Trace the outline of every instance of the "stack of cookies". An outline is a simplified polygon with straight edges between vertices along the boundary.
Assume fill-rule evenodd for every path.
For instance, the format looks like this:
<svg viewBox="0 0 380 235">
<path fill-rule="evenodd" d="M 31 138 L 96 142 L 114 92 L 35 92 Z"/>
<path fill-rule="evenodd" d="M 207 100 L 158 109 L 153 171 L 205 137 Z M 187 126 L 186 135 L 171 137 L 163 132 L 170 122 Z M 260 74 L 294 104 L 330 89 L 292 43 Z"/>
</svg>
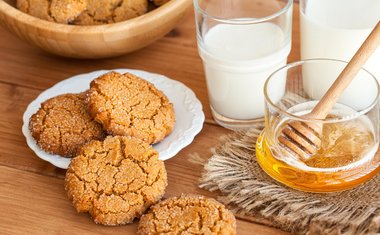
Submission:
<svg viewBox="0 0 380 235">
<path fill-rule="evenodd" d="M 148 207 L 162 198 L 167 184 L 167 176 L 164 163 L 158 159 L 158 152 L 150 145 L 160 141 L 173 131 L 175 120 L 175 115 L 173 106 L 163 92 L 159 91 L 154 85 L 129 73 L 123 74 L 111 72 L 97 78 L 91 82 L 89 91 L 78 94 L 65 94 L 54 97 L 42 103 L 40 108 L 30 119 L 29 128 L 32 135 L 40 148 L 49 153 L 73 158 L 66 173 L 65 186 L 69 198 L 79 212 L 89 212 L 97 223 L 108 225 L 118 225 L 132 222 L 135 217 L 139 217 Z"/>
<path fill-rule="evenodd" d="M 193 195 L 183 195 L 178 198 L 170 198 L 159 203 L 167 186 L 167 175 L 164 163 L 158 158 L 159 154 L 151 145 L 162 140 L 173 131 L 175 120 L 174 108 L 165 95 L 152 84 L 129 73 L 123 74 L 111 72 L 92 80 L 89 91 L 78 94 L 66 94 L 54 97 L 41 104 L 41 108 L 30 119 L 29 128 L 39 147 L 47 152 L 73 158 L 66 173 L 65 182 L 65 189 L 69 198 L 78 212 L 88 212 L 96 223 L 107 225 L 121 225 L 131 223 L 134 219 L 142 216 L 138 229 L 138 234 L 235 234 L 236 223 L 233 214 L 215 200 Z M 143 215 L 149 207 L 151 211 Z"/>
<path fill-rule="evenodd" d="M 132 74 L 122 74 L 115 72 L 111 72 L 97 78 L 91 82 L 89 91 L 78 94 L 65 94 L 54 97 L 42 103 L 40 109 L 30 118 L 29 127 L 32 135 L 40 148 L 49 153 L 56 154 L 66 157 L 75 157 L 82 146 L 92 140 L 103 140 L 106 135 L 121 136 L 131 136 L 149 144 L 153 144 L 159 142 L 172 132 L 175 122 L 175 115 L 173 106 L 163 92 L 158 90 L 154 85 Z"/>
<path fill-rule="evenodd" d="M 17 0 L 17 8 L 26 13 L 39 18 L 53 22 L 65 24 L 84 25 L 94 25 L 114 23 L 126 20 L 145 14 L 148 10 L 163 5 L 170 0 Z M 150 6 L 151 3 L 154 6 Z"/>
</svg>

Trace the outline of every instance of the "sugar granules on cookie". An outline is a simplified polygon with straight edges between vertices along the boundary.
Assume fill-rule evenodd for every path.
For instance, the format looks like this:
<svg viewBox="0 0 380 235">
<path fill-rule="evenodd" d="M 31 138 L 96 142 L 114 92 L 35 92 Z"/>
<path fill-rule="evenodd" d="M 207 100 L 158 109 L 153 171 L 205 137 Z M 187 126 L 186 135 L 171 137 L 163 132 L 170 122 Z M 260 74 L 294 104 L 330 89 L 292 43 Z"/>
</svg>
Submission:
<svg viewBox="0 0 380 235">
<path fill-rule="evenodd" d="M 236 234 L 236 221 L 234 215 L 222 204 L 213 199 L 197 195 L 183 195 L 180 197 L 176 197 L 167 199 L 151 207 L 150 211 L 141 217 L 138 227 L 138 235 L 145 235 L 162 234 L 170 232 L 170 234 L 179 234 L 183 233 L 190 234 L 216 234 L 231 235 Z"/>
<path fill-rule="evenodd" d="M 129 73 L 122 74 L 115 72 L 110 72 L 97 78 L 91 82 L 87 100 L 90 114 L 95 120 L 102 124 L 103 128 L 111 135 L 117 135 L 132 136 L 151 144 L 159 142 L 172 132 L 175 124 L 175 114 L 173 106 L 163 92 L 157 89 L 154 85 L 143 79 Z"/>
<path fill-rule="evenodd" d="M 93 141 L 83 147 L 80 154 L 72 160 L 67 171 L 65 179 L 65 188 L 69 198 L 78 212 L 89 212 L 96 223 L 107 225 L 120 225 L 130 223 L 136 218 L 140 217 L 150 206 L 160 200 L 164 193 L 167 183 L 167 173 L 163 162 L 158 159 L 158 152 L 148 144 L 132 137 L 110 136 L 103 141 Z"/>
<path fill-rule="evenodd" d="M 94 25 L 114 23 L 130 19 L 145 14 L 148 10 L 148 0 L 69 0 L 17 0 L 17 8 L 21 11 L 44 20 L 63 24 L 86 25 Z"/>
<path fill-rule="evenodd" d="M 52 154 L 57 154 L 66 157 L 73 157 L 82 145 L 92 140 L 100 140 L 106 137 L 100 124 L 94 121 L 89 115 L 87 111 L 87 106 L 85 100 L 85 93 L 79 94 L 64 94 L 49 99 L 42 103 L 40 109 L 30 118 L 29 125 L 29 129 L 38 146 L 43 150 Z"/>
</svg>

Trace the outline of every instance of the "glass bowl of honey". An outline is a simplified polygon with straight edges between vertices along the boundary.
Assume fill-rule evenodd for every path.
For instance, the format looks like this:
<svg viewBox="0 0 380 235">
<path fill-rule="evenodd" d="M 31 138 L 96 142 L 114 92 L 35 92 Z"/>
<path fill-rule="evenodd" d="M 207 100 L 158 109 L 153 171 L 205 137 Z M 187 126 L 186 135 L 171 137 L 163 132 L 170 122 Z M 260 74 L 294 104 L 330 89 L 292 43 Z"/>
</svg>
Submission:
<svg viewBox="0 0 380 235">
<path fill-rule="evenodd" d="M 275 180 L 295 189 L 311 192 L 334 192 L 349 189 L 374 177 L 380 170 L 380 153 L 377 153 L 379 145 L 379 83 L 373 75 L 364 69 L 361 70 L 344 92 L 329 114 L 325 119 L 311 119 L 303 116 L 311 111 L 338 76 L 347 63 L 343 61 L 326 59 L 317 59 L 296 62 L 289 64 L 273 73 L 267 80 L 264 87 L 265 105 L 265 128 L 259 137 L 256 144 L 256 155 L 258 163 L 265 172 Z M 321 143 L 316 154 L 309 154 L 302 158 L 278 140 L 280 136 L 288 138 L 283 131 L 285 127 L 289 128 L 288 122 L 297 121 L 308 127 L 318 125 L 322 127 L 322 131 L 319 135 Z M 303 136 L 297 130 L 291 129 L 298 135 Z M 303 150 L 302 146 L 297 146 Z"/>
</svg>

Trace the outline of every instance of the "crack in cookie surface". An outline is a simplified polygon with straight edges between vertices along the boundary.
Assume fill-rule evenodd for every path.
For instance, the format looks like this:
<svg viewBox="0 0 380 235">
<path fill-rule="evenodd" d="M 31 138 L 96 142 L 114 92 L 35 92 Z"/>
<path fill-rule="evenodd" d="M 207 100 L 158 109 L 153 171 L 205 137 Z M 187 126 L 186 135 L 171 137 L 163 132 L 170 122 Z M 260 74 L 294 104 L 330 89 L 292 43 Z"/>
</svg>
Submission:
<svg viewBox="0 0 380 235">
<path fill-rule="evenodd" d="M 40 109 L 30 118 L 29 127 L 31 133 L 40 148 L 47 152 L 60 155 L 66 157 L 70 157 L 74 156 L 82 145 L 92 140 L 104 139 L 104 133 L 100 124 L 94 121 L 88 114 L 85 99 L 85 93 L 79 94 L 66 94 L 54 97 L 43 102 Z"/>
<path fill-rule="evenodd" d="M 189 234 L 235 234 L 236 221 L 233 214 L 220 203 L 210 198 L 206 198 L 202 196 L 190 195 L 183 195 L 178 198 L 176 197 L 167 199 L 151 207 L 150 211 L 141 217 L 138 228 L 138 234 L 142 235 L 153 234 L 180 234 L 184 233 Z"/>
<path fill-rule="evenodd" d="M 66 174 L 65 183 L 65 188 L 69 198 L 73 203 L 78 212 L 89 212 L 93 218 L 95 222 L 107 225 L 115 225 L 131 223 L 135 217 L 139 217 L 147 208 L 158 201 L 163 196 L 167 183 L 167 176 L 164 163 L 158 159 L 158 153 L 148 144 L 132 137 L 110 136 L 103 141 L 93 141 L 83 147 L 79 155 L 73 159 Z"/>
<path fill-rule="evenodd" d="M 91 116 L 100 123 L 107 132 L 113 135 L 118 135 L 133 136 L 142 140 L 150 144 L 159 142 L 173 130 L 175 122 L 175 115 L 173 106 L 165 95 L 150 83 L 129 73 L 121 74 L 114 72 L 110 72 L 92 81 L 90 87 L 88 94 L 89 111 Z"/>
<path fill-rule="evenodd" d="M 147 12 L 148 8 L 148 0 L 69 0 L 17 0 L 17 8 L 24 12 L 36 17 L 53 22 L 65 24 L 88 25 L 94 25 L 114 23 L 133 18 L 141 15 Z"/>
</svg>

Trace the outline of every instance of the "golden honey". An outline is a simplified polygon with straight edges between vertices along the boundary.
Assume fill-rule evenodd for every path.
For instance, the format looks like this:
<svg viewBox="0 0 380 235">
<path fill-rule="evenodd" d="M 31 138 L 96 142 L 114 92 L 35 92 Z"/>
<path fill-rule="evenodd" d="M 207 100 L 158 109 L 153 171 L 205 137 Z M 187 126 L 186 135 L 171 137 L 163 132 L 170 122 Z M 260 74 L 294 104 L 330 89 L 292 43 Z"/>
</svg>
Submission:
<svg viewBox="0 0 380 235">
<path fill-rule="evenodd" d="M 310 60 L 293 62 L 281 68 L 268 77 L 264 85 L 265 115 L 265 129 L 261 134 L 256 144 L 256 153 L 257 161 L 265 172 L 276 180 L 290 187 L 309 192 L 331 192 L 349 189 L 374 177 L 380 170 L 380 154 L 376 154 L 379 145 L 380 113 L 380 87 L 377 79 L 365 70 L 361 70 L 353 81 L 339 98 L 330 111 L 330 115 L 323 119 L 315 119 L 308 115 L 316 106 L 319 101 L 336 79 L 347 63 L 343 61 L 324 59 L 314 59 Z M 323 127 L 321 137 L 322 145 L 316 154 L 305 155 L 299 156 L 278 141 L 279 136 L 291 139 L 289 132 L 281 132 L 287 123 L 292 121 L 303 122 L 305 127 L 318 126 Z M 292 141 L 298 148 L 306 150 L 305 145 Z M 301 139 L 303 134 L 293 129 L 296 135 Z M 306 138 L 310 145 L 314 144 Z M 316 75 L 314 71 L 321 71 Z"/>
<path fill-rule="evenodd" d="M 320 148 L 316 154 L 305 160 L 300 159 L 290 152 L 276 140 L 282 129 L 286 125 L 286 121 L 279 125 L 272 138 L 267 138 L 265 129 L 259 138 L 256 145 L 256 154 L 258 162 L 266 173 L 276 180 L 290 187 L 304 191 L 317 192 L 330 192 L 343 190 L 351 188 L 375 176 L 379 171 L 379 157 L 375 154 L 379 145 L 375 141 L 375 134 L 367 121 L 359 118 L 343 122 L 327 123 L 323 125 L 322 143 Z"/>
</svg>

